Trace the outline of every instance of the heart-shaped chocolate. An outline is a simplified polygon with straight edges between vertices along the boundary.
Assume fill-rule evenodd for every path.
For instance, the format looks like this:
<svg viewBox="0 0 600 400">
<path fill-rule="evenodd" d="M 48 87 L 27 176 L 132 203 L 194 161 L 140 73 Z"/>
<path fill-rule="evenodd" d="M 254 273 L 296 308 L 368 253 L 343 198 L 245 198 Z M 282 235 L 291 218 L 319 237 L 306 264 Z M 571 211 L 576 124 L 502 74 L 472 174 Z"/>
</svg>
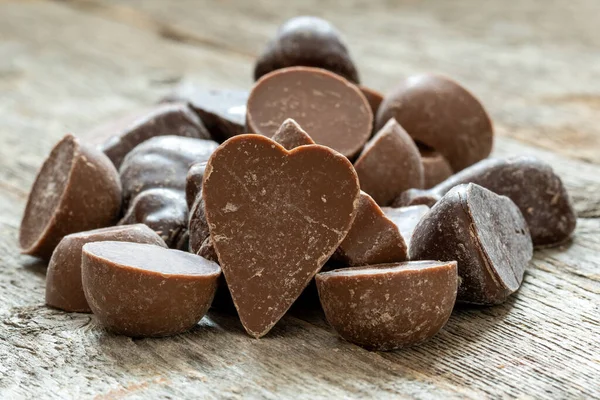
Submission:
<svg viewBox="0 0 600 400">
<path fill-rule="evenodd" d="M 242 323 L 249 334 L 258 338 L 266 334 L 286 312 L 346 236 L 356 215 L 359 199 L 359 181 L 351 164 L 344 156 L 329 148 L 320 145 L 304 146 L 288 151 L 271 139 L 258 135 L 239 135 L 223 143 L 209 159 L 205 173 L 202 193 L 211 236 L 229 288 Z"/>
</svg>

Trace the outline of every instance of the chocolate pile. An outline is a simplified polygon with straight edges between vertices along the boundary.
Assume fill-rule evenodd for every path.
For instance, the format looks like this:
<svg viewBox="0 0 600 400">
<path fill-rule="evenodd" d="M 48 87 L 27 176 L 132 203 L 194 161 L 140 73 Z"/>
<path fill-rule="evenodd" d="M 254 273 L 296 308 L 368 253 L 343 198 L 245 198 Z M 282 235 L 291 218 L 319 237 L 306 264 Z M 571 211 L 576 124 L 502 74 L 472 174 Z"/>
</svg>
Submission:
<svg viewBox="0 0 600 400">
<path fill-rule="evenodd" d="M 38 174 L 25 209 L 19 237 L 22 252 L 48 260 L 46 304 L 70 312 L 93 312 L 100 323 L 113 332 L 136 337 L 173 335 L 191 329 L 210 308 L 233 304 L 246 331 L 256 339 L 268 333 L 313 281 L 327 319 L 342 338 L 370 349 L 389 350 L 421 343 L 436 334 L 448 320 L 456 301 L 489 306 L 502 303 L 519 288 L 535 246 L 557 245 L 569 239 L 577 219 L 564 185 L 548 164 L 530 157 L 488 159 L 493 143 L 492 123 L 480 101 L 458 83 L 440 75 L 423 74 L 406 78 L 385 96 L 359 83 L 358 71 L 339 32 L 326 21 L 311 16 L 287 20 L 256 62 L 255 83 L 249 93 L 182 86 L 154 107 L 90 131 L 88 143 L 69 134 L 54 147 Z"/>
</svg>

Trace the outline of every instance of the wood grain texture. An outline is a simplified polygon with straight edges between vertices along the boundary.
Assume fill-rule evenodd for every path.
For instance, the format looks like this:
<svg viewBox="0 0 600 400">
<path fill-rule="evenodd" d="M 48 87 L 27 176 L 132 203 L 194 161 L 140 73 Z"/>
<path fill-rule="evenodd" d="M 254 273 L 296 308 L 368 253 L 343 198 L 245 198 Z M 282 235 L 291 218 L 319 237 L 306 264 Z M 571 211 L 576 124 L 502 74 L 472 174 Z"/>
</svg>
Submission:
<svg viewBox="0 0 600 400">
<path fill-rule="evenodd" d="M 258 2 L 69 0 L 65 1 L 0 1 L 0 158 L 0 398 L 271 398 L 503 398 L 598 398 L 600 394 L 600 130 L 596 120 L 600 104 L 600 39 L 595 30 L 600 3 L 594 0 L 564 2 L 522 1 L 508 7 L 501 1 L 412 2 L 352 1 L 342 7 L 330 0 L 295 2 L 279 8 L 272 0 Z M 366 84 L 382 90 L 410 73 L 435 70 L 455 77 L 472 89 L 490 109 L 500 136 L 495 145 L 495 155 L 533 154 L 551 163 L 566 182 L 580 217 L 573 241 L 560 248 L 537 251 L 520 291 L 507 304 L 490 308 L 457 307 L 445 329 L 430 342 L 413 349 L 388 353 L 371 353 L 338 339 L 318 311 L 293 310 L 264 340 L 247 338 L 236 317 L 212 312 L 193 331 L 173 338 L 136 340 L 106 333 L 90 315 L 64 313 L 44 307 L 45 264 L 17 252 L 17 232 L 27 192 L 37 169 L 54 143 L 68 131 L 84 136 L 94 125 L 152 103 L 183 78 L 208 87 L 249 88 L 253 59 L 282 20 L 298 13 L 316 13 L 329 18 L 345 33 Z"/>
</svg>

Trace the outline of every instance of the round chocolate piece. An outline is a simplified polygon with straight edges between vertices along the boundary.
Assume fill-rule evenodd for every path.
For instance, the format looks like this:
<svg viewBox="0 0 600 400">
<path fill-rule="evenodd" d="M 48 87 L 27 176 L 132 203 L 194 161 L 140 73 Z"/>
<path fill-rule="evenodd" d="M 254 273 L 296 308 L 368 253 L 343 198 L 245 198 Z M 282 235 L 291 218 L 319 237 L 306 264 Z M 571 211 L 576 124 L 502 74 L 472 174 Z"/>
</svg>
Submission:
<svg viewBox="0 0 600 400">
<path fill-rule="evenodd" d="M 331 148 L 350 158 L 354 157 L 362 148 L 371 134 L 373 115 L 366 99 L 358 88 L 341 77 L 323 69 L 304 67 L 293 67 L 275 71 L 261 78 L 252 89 L 247 106 L 247 127 L 250 132 L 272 137 L 287 118 L 292 118 L 309 133 L 311 138 L 317 143 Z"/>
<path fill-rule="evenodd" d="M 102 241 L 120 241 L 153 244 L 166 247 L 165 243 L 160 236 L 147 226 L 142 224 L 118 226 L 71 234 L 64 237 L 54 251 L 48 266 L 46 278 L 46 304 L 69 312 L 91 312 L 83 291 L 81 275 L 82 247 L 87 243 Z"/>
<path fill-rule="evenodd" d="M 374 116 L 377 115 L 378 110 L 383 100 L 383 94 L 375 90 L 362 85 L 357 85 L 361 91 L 365 96 L 370 106 Z"/>
<path fill-rule="evenodd" d="M 418 344 L 428 340 L 441 330 L 449 318 L 455 303 L 457 292 L 457 262 L 420 261 L 386 264 L 342 269 L 317 274 L 316 281 L 319 295 L 327 320 L 341 337 L 348 341 L 373 350 L 387 351 Z"/>
<path fill-rule="evenodd" d="M 424 180 L 423 188 L 428 189 L 436 185 L 445 180 L 453 174 L 452 168 L 446 159 L 438 152 L 432 149 L 423 148 L 419 148 L 422 164 L 423 164 Z"/>
<path fill-rule="evenodd" d="M 203 178 L 206 166 L 206 162 L 201 162 L 192 165 L 189 170 L 187 174 L 186 181 L 186 200 L 189 208 L 191 209 L 193 205 L 201 191 L 202 187 Z"/>
<path fill-rule="evenodd" d="M 420 155 L 417 146 L 406 132 L 394 119 L 390 119 L 386 125 L 367 143 L 354 165 L 360 181 L 361 189 L 369 194 L 380 206 L 387 206 L 401 193 L 410 188 L 421 188 L 423 184 L 423 168 Z"/>
<path fill-rule="evenodd" d="M 459 171 L 487 157 L 491 152 L 493 141 L 493 130 L 491 121 L 481 103 L 468 91 L 455 81 L 439 75 L 425 74 L 410 77 L 386 95 L 379 109 L 376 120 L 376 129 L 381 128 L 391 118 L 395 118 L 414 140 L 434 149 L 445 157 L 454 171 Z"/>
<path fill-rule="evenodd" d="M 82 282 L 86 298 L 96 318 L 110 331 L 133 337 L 153 337 L 173 335 L 187 331 L 197 324 L 206 313 L 213 299 L 221 271 L 218 265 L 199 256 L 175 250 L 166 249 L 155 245 L 108 241 L 84 244 L 83 248 L 82 267 Z"/>
<path fill-rule="evenodd" d="M 454 260 L 458 262 L 458 272 L 460 279 L 458 294 L 458 301 L 484 305 L 500 304 L 519 288 L 522 282 L 525 268 L 532 257 L 533 247 L 530 234 L 525 219 L 515 204 L 507 197 L 498 195 L 476 184 L 455 186 L 424 216 L 415 229 L 409 251 L 411 260 Z"/>
<path fill-rule="evenodd" d="M 117 171 L 109 159 L 100 151 L 82 144 L 73 135 L 66 135 L 53 149 L 39 171 L 29 196 L 20 227 L 19 242 L 23 253 L 46 259 L 50 258 L 54 249 L 64 236 L 72 233 L 94 229 L 111 225 L 117 220 L 121 205 L 121 187 Z"/>
<path fill-rule="evenodd" d="M 267 47 L 259 57 L 255 65 L 254 76 L 256 81 L 264 75 L 278 69 L 295 66 L 305 66 L 322 68 L 333 72 L 353 82 L 359 83 L 358 73 L 340 33 L 327 21 L 317 17 L 309 16 L 299 16 L 289 20 L 279 27 L 276 37 L 268 43 Z"/>
</svg>

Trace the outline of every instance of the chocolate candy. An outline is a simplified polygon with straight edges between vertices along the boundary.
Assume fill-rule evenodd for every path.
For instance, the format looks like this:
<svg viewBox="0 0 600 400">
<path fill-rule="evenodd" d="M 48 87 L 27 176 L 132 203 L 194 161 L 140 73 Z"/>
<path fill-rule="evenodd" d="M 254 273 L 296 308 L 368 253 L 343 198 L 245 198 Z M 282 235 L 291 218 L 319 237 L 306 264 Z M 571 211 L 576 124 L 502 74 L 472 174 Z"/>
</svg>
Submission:
<svg viewBox="0 0 600 400">
<path fill-rule="evenodd" d="M 240 135 L 225 142 L 213 154 L 207 164 L 202 193 L 211 237 L 229 288 L 242 323 L 249 334 L 256 337 L 264 336 L 285 313 L 346 236 L 355 217 L 359 198 L 358 179 L 350 162 L 337 152 L 322 146 L 301 146 L 289 152 L 271 139 L 258 135 Z"/>
<path fill-rule="evenodd" d="M 415 229 L 409 251 L 411 260 L 454 260 L 458 262 L 458 273 L 461 281 L 458 290 L 458 301 L 486 305 L 498 304 L 503 302 L 520 287 L 525 268 L 532 257 L 533 247 L 530 234 L 525 219 L 515 204 L 507 197 L 498 195 L 476 184 L 457 185 L 441 199 L 420 222 Z"/>
<path fill-rule="evenodd" d="M 134 198 L 123 218 L 119 221 L 119 225 L 124 225 L 142 223 L 148 226 L 158 234 L 159 234 L 169 247 L 187 251 L 189 238 L 187 227 L 189 214 L 187 204 L 183 192 L 176 190 L 160 188 L 155 188 L 143 191 Z"/>
<path fill-rule="evenodd" d="M 167 188 L 181 191 L 185 191 L 187 173 L 191 166 L 196 163 L 206 161 L 217 147 L 217 143 L 211 140 L 205 140 L 174 136 L 161 136 L 146 141 L 137 147 L 127 155 L 120 169 L 121 181 L 123 185 L 123 192 L 124 202 L 127 207 L 131 199 L 145 190 L 153 188 Z"/>
<path fill-rule="evenodd" d="M 410 137 L 395 120 L 391 119 L 367 144 L 354 164 L 363 191 L 367 192 L 380 206 L 387 206 L 401 193 L 410 188 L 421 188 L 423 184 L 423 167 L 418 149 Z"/>
<path fill-rule="evenodd" d="M 425 214 L 429 211 L 429 207 L 424 205 L 414 205 L 416 206 L 402 207 L 398 208 L 384 207 L 381 209 L 384 213 L 386 217 L 390 219 L 398 228 L 408 248 L 415 228 Z"/>
<path fill-rule="evenodd" d="M 402 194 L 393 204 L 400 205 L 426 204 L 431 206 L 456 185 L 467 183 L 476 183 L 498 194 L 507 196 L 518 206 L 526 220 L 535 246 L 551 245 L 563 242 L 569 238 L 576 226 L 576 214 L 571 203 L 570 198 L 561 180 L 547 163 L 530 156 L 519 156 L 505 159 L 486 159 L 464 170 L 429 190 L 410 190 Z"/>
<path fill-rule="evenodd" d="M 126 155 L 138 145 L 147 140 L 157 136 L 171 135 L 205 139 L 210 139 L 210 135 L 206 128 L 199 118 L 186 104 L 181 103 L 159 105 L 150 110 L 145 110 L 100 127 L 89 133 L 88 137 L 109 138 L 99 147 L 111 160 L 118 169 Z"/>
<path fill-rule="evenodd" d="M 309 135 L 292 119 L 288 117 L 282 124 L 273 136 L 272 139 L 288 150 L 304 145 L 316 144 Z"/>
<path fill-rule="evenodd" d="M 205 315 L 213 299 L 220 274 L 220 269 L 218 265 L 203 258 L 192 254 L 163 248 L 155 245 L 107 241 L 84 244 L 83 248 L 82 267 L 82 279 L 85 295 L 92 310 L 99 322 L 112 332 L 133 337 L 153 337 L 173 335 L 189 330 Z"/>
<path fill-rule="evenodd" d="M 363 85 L 357 85 L 363 94 L 366 98 L 369 104 L 374 116 L 377 114 L 379 107 L 383 100 L 383 95 L 379 92 L 369 88 Z"/>
<path fill-rule="evenodd" d="M 113 225 L 118 217 L 121 206 L 121 187 L 118 174 L 111 162 L 103 153 L 93 148 L 83 145 L 73 135 L 66 135 L 53 149 L 38 173 L 29 196 L 20 227 L 19 242 L 23 253 L 46 259 L 50 258 L 54 249 L 65 235 L 72 233 Z"/>
<path fill-rule="evenodd" d="M 423 164 L 424 180 L 423 188 L 428 189 L 442 182 L 451 176 L 453 172 L 447 160 L 439 153 L 431 149 L 427 149 L 419 148 L 422 164 Z"/>
<path fill-rule="evenodd" d="M 383 263 L 398 262 L 407 260 L 407 247 L 397 225 L 389 219 L 385 215 L 378 205 L 368 194 L 361 192 L 357 214 L 351 228 L 334 255 L 335 259 L 340 261 L 350 266 L 370 265 Z"/>
<path fill-rule="evenodd" d="M 411 76 L 386 95 L 379 109 L 376 120 L 376 128 L 382 128 L 390 118 L 395 118 L 414 140 L 436 150 L 446 158 L 454 171 L 459 171 L 487 157 L 492 149 L 493 137 L 492 123 L 481 103 L 469 92 L 456 82 L 446 77 L 429 74 Z"/>
<path fill-rule="evenodd" d="M 186 200 L 189 208 L 191 209 L 198 195 L 201 191 L 203 178 L 206 166 L 206 162 L 201 162 L 192 165 L 188 171 L 186 179 Z"/>
<path fill-rule="evenodd" d="M 327 320 L 341 337 L 348 341 L 373 350 L 387 351 L 421 343 L 429 339 L 442 329 L 449 318 L 455 302 L 457 293 L 457 262 L 421 261 L 377 265 L 336 270 L 317 274 L 316 279 L 319 295 Z"/>
<path fill-rule="evenodd" d="M 286 118 L 292 118 L 307 131 L 315 142 L 333 148 L 351 159 L 358 153 L 371 135 L 373 115 L 365 97 L 357 87 L 339 76 L 325 70 L 306 67 L 293 67 L 275 71 L 261 78 L 252 89 L 247 106 L 247 125 L 249 132 L 261 134 L 271 138 Z"/>
<path fill-rule="evenodd" d="M 82 247 L 87 243 L 102 241 L 115 241 L 145 243 L 166 247 L 165 242 L 150 228 L 143 224 L 116 226 L 71 234 L 64 237 L 54 251 L 48 266 L 46 278 L 46 304 L 70 312 L 91 312 L 83 291 L 81 275 Z"/>
<path fill-rule="evenodd" d="M 255 65 L 254 76 L 256 81 L 264 75 L 278 69 L 295 66 L 306 66 L 322 68 L 333 72 L 353 82 L 359 82 L 358 73 L 340 33 L 329 22 L 317 17 L 309 16 L 299 16 L 289 20 L 279 27 L 276 37 L 268 43 L 267 47 L 259 57 Z"/>
<path fill-rule="evenodd" d="M 205 204 L 201 195 L 197 197 L 196 201 L 192 207 L 190 212 L 189 225 L 190 247 L 190 251 L 197 254 L 204 242 L 210 235 L 209 226 L 206 219 Z"/>
<path fill-rule="evenodd" d="M 222 142 L 236 135 L 244 133 L 245 129 L 246 105 L 248 98 L 248 92 L 222 89 L 206 89 L 190 84 L 184 84 L 175 89 L 176 91 L 162 101 L 183 101 L 188 102 L 192 109 L 196 112 L 210 133 L 212 139 L 218 142 Z"/>
</svg>

